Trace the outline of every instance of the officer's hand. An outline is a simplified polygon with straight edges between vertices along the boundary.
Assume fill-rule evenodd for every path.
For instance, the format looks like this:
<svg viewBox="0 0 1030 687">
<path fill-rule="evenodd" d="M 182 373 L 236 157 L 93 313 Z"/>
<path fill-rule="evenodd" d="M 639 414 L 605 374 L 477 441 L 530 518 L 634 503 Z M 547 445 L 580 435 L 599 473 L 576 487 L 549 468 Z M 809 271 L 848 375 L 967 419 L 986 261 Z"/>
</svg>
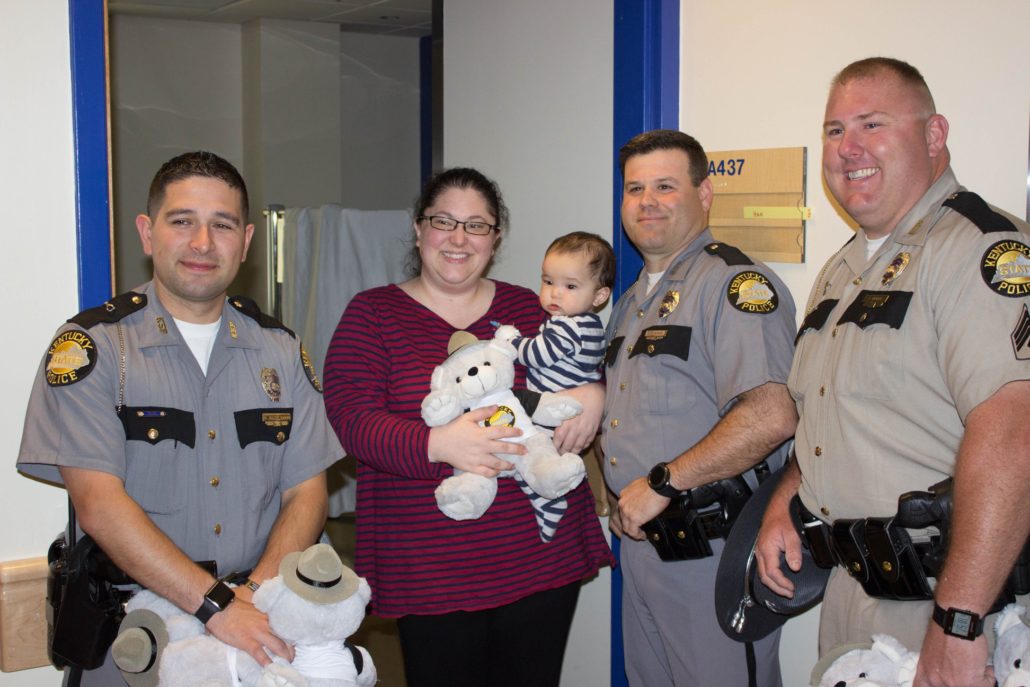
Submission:
<svg viewBox="0 0 1030 687">
<path fill-rule="evenodd" d="M 787 565 L 795 572 L 799 571 L 802 563 L 801 542 L 789 513 L 789 500 L 774 497 L 767 506 L 756 542 L 755 552 L 760 580 L 772 591 L 786 598 L 793 598 L 794 586 L 780 568 L 781 553 L 784 555 Z"/>
<path fill-rule="evenodd" d="M 441 426 L 432 428 L 430 432 L 428 451 L 429 461 L 446 463 L 455 468 L 490 478 L 496 477 L 499 472 L 512 469 L 513 465 L 493 454 L 508 454 L 523 455 L 527 451 L 522 445 L 504 441 L 501 439 L 520 436 L 523 432 L 516 427 L 502 426 L 483 427 L 479 424 L 492 416 L 498 410 L 496 405 L 470 411 Z"/>
<path fill-rule="evenodd" d="M 256 660 L 262 667 L 272 661 L 264 649 L 289 661 L 293 661 L 294 649 L 273 633 L 269 626 L 267 616 L 250 603 L 237 598 L 223 611 L 216 613 L 207 623 L 208 632 L 225 643 L 244 651 Z"/>
<path fill-rule="evenodd" d="M 972 641 L 946 635 L 938 625 L 931 621 L 922 646 L 913 687 L 992 687 L 996 684 L 993 669 L 987 665 L 987 642 L 983 635 Z"/>
<path fill-rule="evenodd" d="M 669 498 L 660 495 L 650 488 L 645 478 L 641 477 L 633 481 L 621 492 L 618 507 L 623 532 L 632 539 L 643 540 L 645 536 L 641 526 L 651 520 L 664 510 L 670 502 Z"/>
</svg>

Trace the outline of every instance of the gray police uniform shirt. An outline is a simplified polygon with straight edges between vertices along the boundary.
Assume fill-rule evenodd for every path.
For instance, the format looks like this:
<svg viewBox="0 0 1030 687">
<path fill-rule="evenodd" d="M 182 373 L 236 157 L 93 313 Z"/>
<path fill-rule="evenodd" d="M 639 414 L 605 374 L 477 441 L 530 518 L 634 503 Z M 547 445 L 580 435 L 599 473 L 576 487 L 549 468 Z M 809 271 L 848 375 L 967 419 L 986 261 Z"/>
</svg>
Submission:
<svg viewBox="0 0 1030 687">
<path fill-rule="evenodd" d="M 754 263 L 736 248 L 715 242 L 707 228 L 672 263 L 648 296 L 646 272 L 618 301 L 610 318 L 607 335 L 606 378 L 607 387 L 602 432 L 605 479 L 617 494 L 634 480 L 644 475 L 659 461 L 670 461 L 702 439 L 728 410 L 738 395 L 768 382 L 785 383 L 790 367 L 796 322 L 793 299 L 779 278 L 764 264 Z M 769 458 L 770 468 L 775 470 L 783 461 L 785 446 Z"/>
<path fill-rule="evenodd" d="M 252 568 L 259 559 L 280 509 L 282 492 L 320 473 L 344 454 L 326 418 L 320 384 L 298 338 L 243 299 L 226 302 L 206 377 L 157 296 L 151 282 L 135 292 L 111 300 L 112 319 L 130 311 L 118 320 L 89 325 L 89 310 L 60 328 L 41 365 L 30 397 L 17 468 L 28 475 L 61 484 L 58 467 L 77 467 L 109 473 L 123 480 L 127 492 L 165 534 L 193 560 L 216 560 L 220 574 Z M 125 356 L 122 418 L 116 411 L 120 393 L 120 350 Z M 80 317 L 87 327 L 73 323 Z"/>
<path fill-rule="evenodd" d="M 860 234 L 828 262 L 814 288 L 808 315 L 800 331 L 789 386 L 801 412 L 795 447 L 803 477 L 800 493 L 806 507 L 826 520 L 893 515 L 900 493 L 924 490 L 952 474 L 967 414 L 1009 381 L 1030 378 L 1030 266 L 1029 225 L 992 208 L 972 194 L 963 193 L 950 167 L 904 218 L 871 259 L 866 259 L 864 234 Z"/>
</svg>

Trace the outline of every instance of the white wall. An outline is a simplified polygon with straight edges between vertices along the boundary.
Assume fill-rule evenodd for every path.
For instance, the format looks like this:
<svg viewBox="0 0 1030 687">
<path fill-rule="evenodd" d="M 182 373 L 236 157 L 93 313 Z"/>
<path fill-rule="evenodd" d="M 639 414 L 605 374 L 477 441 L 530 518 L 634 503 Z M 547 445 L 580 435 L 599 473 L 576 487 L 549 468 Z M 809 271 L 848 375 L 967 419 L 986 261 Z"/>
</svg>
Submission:
<svg viewBox="0 0 1030 687">
<path fill-rule="evenodd" d="M 6 391 L 5 412 L 0 415 L 0 448 L 4 470 L 0 470 L 0 561 L 43 556 L 51 539 L 63 528 L 67 515 L 63 491 L 19 477 L 14 469 L 30 387 L 40 361 L 57 325 L 78 311 L 72 135 L 67 0 L 7 0 L 0 26 L 0 146 L 5 162 L 0 167 L 0 197 L 5 213 L 5 250 L 0 251 L 0 269 L 7 298 L 8 334 L 3 337 L 0 372 Z M 60 685 L 60 675 L 50 667 L 0 675 L 0 687 L 38 687 Z"/>
<path fill-rule="evenodd" d="M 444 13 L 444 165 L 474 165 L 499 183 L 513 220 L 490 276 L 537 290 L 543 253 L 552 239 L 573 230 L 589 230 L 611 239 L 611 178 L 613 7 L 611 0 L 445 0 Z M 566 687 L 592 687 L 609 684 L 609 606 L 610 572 L 606 569 L 582 590 L 564 663 L 562 685 Z"/>
<path fill-rule="evenodd" d="M 444 165 L 473 165 L 499 183 L 511 213 L 511 231 L 504 241 L 490 276 L 537 289 L 542 255 L 550 241 L 573 230 L 586 230 L 611 238 L 611 223 L 613 4 L 610 0 L 445 0 L 444 11 Z"/>
<path fill-rule="evenodd" d="M 346 32 L 341 36 L 340 77 L 341 110 L 340 115 L 342 175 L 342 188 L 338 202 L 345 207 L 367 210 L 411 208 L 420 187 L 420 82 L 419 39 L 412 37 L 371 35 Z"/>
<path fill-rule="evenodd" d="M 814 211 L 807 228 L 807 263 L 799 265 L 773 264 L 791 290 L 802 318 L 807 295 L 823 263 L 851 236 L 851 231 L 831 207 L 821 182 L 821 128 L 829 80 L 850 61 L 880 54 L 904 59 L 921 70 L 935 97 L 937 107 L 952 123 L 949 143 L 959 181 L 1019 217 L 1026 214 L 1030 47 L 1025 35 L 1030 22 L 1030 2 L 939 0 L 934 3 L 870 0 L 859 7 L 839 7 L 802 0 L 783 0 L 774 3 L 752 0 L 724 3 L 684 0 L 681 5 L 681 129 L 695 135 L 708 150 L 794 146 L 808 146 L 808 203 Z M 785 685 L 804 685 L 816 657 L 817 611 L 787 624 L 781 646 Z"/>
<path fill-rule="evenodd" d="M 150 279 L 151 263 L 143 254 L 134 224 L 135 215 L 144 212 L 149 184 L 158 167 L 175 154 L 198 149 L 213 151 L 240 167 L 243 162 L 240 26 L 231 24 L 162 19 L 114 14 L 110 19 L 111 94 L 114 188 L 114 214 L 116 245 L 116 292 L 122 292 Z"/>
</svg>

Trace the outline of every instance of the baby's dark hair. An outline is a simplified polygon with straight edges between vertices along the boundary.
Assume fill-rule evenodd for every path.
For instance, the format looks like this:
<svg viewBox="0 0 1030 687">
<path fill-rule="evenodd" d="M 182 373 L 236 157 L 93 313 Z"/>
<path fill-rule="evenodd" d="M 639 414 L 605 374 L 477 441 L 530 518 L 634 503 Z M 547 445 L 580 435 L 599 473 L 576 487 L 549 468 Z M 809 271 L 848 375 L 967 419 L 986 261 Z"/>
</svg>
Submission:
<svg viewBox="0 0 1030 687">
<path fill-rule="evenodd" d="M 570 253 L 585 252 L 589 258 L 589 266 L 592 276 L 596 277 L 601 287 L 612 288 L 614 284 L 616 264 L 613 248 L 607 240 L 593 233 L 577 231 L 560 237 L 554 240 L 547 249 L 546 254 L 555 253 Z"/>
</svg>

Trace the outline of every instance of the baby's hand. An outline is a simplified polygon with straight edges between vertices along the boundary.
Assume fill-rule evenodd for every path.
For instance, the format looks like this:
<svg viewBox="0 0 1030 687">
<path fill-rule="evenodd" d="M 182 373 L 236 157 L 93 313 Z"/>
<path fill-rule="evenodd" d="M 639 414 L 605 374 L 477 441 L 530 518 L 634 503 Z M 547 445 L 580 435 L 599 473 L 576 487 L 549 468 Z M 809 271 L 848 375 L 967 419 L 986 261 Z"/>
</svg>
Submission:
<svg viewBox="0 0 1030 687">
<path fill-rule="evenodd" d="M 521 336 L 519 331 L 514 325 L 500 325 L 495 332 L 495 338 L 501 339 L 509 342 L 515 338 Z"/>
</svg>

